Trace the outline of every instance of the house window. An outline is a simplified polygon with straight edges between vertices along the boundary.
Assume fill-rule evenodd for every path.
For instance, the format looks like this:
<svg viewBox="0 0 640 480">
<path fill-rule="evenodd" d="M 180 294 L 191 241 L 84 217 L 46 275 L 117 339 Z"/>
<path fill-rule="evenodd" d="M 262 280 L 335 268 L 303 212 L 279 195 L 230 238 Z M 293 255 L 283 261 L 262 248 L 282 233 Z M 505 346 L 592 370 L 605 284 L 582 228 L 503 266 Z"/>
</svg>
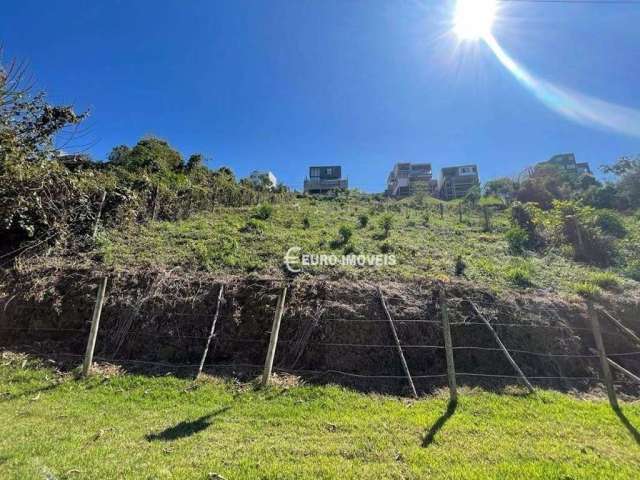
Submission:
<svg viewBox="0 0 640 480">
<path fill-rule="evenodd" d="M 310 177 L 319 177 L 320 175 L 320 169 L 318 168 L 311 168 L 310 171 Z"/>
<path fill-rule="evenodd" d="M 332 168 L 327 168 L 326 170 L 326 174 L 329 176 L 332 175 Z"/>
<path fill-rule="evenodd" d="M 460 170 L 460 175 L 473 175 L 475 172 L 475 167 L 461 167 Z"/>
</svg>

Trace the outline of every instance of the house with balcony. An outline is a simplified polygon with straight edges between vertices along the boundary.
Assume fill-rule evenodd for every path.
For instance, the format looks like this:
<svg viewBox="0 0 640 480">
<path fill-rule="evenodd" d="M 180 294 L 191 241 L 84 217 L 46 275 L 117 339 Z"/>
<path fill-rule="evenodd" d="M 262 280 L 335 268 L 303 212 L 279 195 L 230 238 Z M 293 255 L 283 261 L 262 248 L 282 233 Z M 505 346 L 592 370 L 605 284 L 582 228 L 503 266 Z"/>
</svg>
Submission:
<svg viewBox="0 0 640 480">
<path fill-rule="evenodd" d="M 564 154 L 554 155 L 551 159 L 537 164 L 536 168 L 550 165 L 555 166 L 564 171 L 578 175 L 587 174 L 592 175 L 588 162 L 577 162 L 574 153 L 566 153 Z"/>
<path fill-rule="evenodd" d="M 440 198 L 444 200 L 451 200 L 465 197 L 470 190 L 480 184 L 477 165 L 473 164 L 456 166 L 442 168 L 440 178 L 438 184 Z"/>
<path fill-rule="evenodd" d="M 304 181 L 304 193 L 311 194 L 324 194 L 347 190 L 348 188 L 348 179 L 342 179 L 341 166 L 313 166 L 309 168 L 309 176 Z"/>
<path fill-rule="evenodd" d="M 386 195 L 393 197 L 402 197 L 421 192 L 432 194 L 437 190 L 437 181 L 432 179 L 432 168 L 430 163 L 397 163 L 393 168 L 388 177 Z"/>
</svg>

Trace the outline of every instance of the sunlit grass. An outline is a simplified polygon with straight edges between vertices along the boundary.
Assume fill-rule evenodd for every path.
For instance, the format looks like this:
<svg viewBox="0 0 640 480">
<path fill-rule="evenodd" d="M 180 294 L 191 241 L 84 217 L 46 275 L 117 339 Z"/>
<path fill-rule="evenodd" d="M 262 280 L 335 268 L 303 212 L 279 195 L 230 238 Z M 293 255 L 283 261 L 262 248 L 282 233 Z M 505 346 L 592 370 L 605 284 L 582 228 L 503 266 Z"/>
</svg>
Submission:
<svg viewBox="0 0 640 480">
<path fill-rule="evenodd" d="M 445 393 L 413 401 L 377 395 L 364 395 L 335 386 L 306 386 L 260 390 L 210 378 L 193 389 L 191 381 L 168 376 L 153 378 L 129 375 L 81 380 L 60 376 L 48 369 L 18 361 L 0 366 L 0 389 L 3 398 L 0 413 L 0 479 L 150 479 L 208 479 L 214 472 L 228 479 L 404 478 L 409 479 L 436 478 L 635 479 L 640 468 L 637 443 L 604 400 L 580 400 L 559 393 L 543 392 L 531 398 L 463 390 L 460 403 L 452 416 L 446 416 L 447 400 Z M 640 406 L 624 403 L 625 416 L 635 425 L 640 426 Z"/>
</svg>

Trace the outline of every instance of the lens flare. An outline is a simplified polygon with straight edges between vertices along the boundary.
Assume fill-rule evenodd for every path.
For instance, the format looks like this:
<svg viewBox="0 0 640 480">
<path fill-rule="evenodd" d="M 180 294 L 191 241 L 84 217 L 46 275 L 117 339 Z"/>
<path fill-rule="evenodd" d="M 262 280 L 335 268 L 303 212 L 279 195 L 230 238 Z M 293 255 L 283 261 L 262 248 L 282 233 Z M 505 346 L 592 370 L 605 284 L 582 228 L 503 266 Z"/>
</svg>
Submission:
<svg viewBox="0 0 640 480">
<path fill-rule="evenodd" d="M 640 137 L 640 111 L 612 103 L 558 86 L 548 81 L 537 78 L 508 55 L 492 35 L 488 34 L 482 37 L 501 63 L 517 80 L 530 90 L 548 107 L 566 117 L 582 125 L 601 128 L 636 137 Z"/>
<path fill-rule="evenodd" d="M 456 6 L 454 18 L 454 31 L 461 40 L 475 40 L 486 37 L 491 34 L 491 30 L 496 16 L 497 4 L 496 0 L 458 0 Z"/>
</svg>

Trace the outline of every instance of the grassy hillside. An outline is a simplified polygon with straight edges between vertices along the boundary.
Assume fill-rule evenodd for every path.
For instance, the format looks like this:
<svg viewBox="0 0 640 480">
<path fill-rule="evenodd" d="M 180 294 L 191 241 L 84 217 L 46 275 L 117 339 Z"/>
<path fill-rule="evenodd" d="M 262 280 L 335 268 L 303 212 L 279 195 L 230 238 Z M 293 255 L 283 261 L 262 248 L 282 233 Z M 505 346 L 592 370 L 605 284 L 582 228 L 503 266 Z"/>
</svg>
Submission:
<svg viewBox="0 0 640 480">
<path fill-rule="evenodd" d="M 509 288 L 534 288 L 567 294 L 576 293 L 584 281 L 610 288 L 637 289 L 639 284 L 623 276 L 625 265 L 631 262 L 640 241 L 640 220 L 633 216 L 623 217 L 629 234 L 618 242 L 621 253 L 621 264 L 603 276 L 600 269 L 574 261 L 562 248 L 550 248 L 541 253 L 513 254 L 504 235 L 511 226 L 509 210 L 491 209 L 490 230 L 486 231 L 482 209 L 465 208 L 461 223 L 457 203 L 444 203 L 444 218 L 440 217 L 440 202 L 429 198 L 419 201 L 414 198 L 398 201 L 377 199 L 371 196 L 356 196 L 348 199 L 326 199 L 298 198 L 289 203 L 276 204 L 268 216 L 257 207 L 220 208 L 210 213 L 202 213 L 178 222 L 157 222 L 104 232 L 100 240 L 99 255 L 107 264 L 117 267 L 155 265 L 170 267 L 180 266 L 224 273 L 258 272 L 276 274 L 280 272 L 284 255 L 290 247 L 297 246 L 307 253 L 340 255 L 344 253 L 367 254 L 393 253 L 398 265 L 382 267 L 313 267 L 305 271 L 313 274 L 348 275 L 360 278 L 384 278 L 405 279 L 423 277 L 437 278 L 453 276 L 457 257 L 461 256 L 466 266 L 465 274 L 470 280 L 499 290 Z M 339 232 L 346 225 L 352 233 L 348 239 Z M 390 227 L 386 236 L 383 227 L 386 217 Z"/>
<path fill-rule="evenodd" d="M 20 356 L 4 354 L 0 374 L 2 405 L 0 412 L 0 477 L 7 479 L 169 479 L 215 479 L 271 478 L 290 479 L 312 478 L 407 479 L 429 478 L 636 479 L 640 466 L 635 439 L 604 400 L 579 400 L 558 393 L 542 392 L 532 398 L 464 390 L 458 408 L 448 414 L 445 394 L 414 401 L 354 393 L 338 387 L 276 387 L 263 391 L 210 377 L 195 388 L 190 381 L 171 377 L 118 376 L 77 381 Z M 640 424 L 640 406 L 627 403 L 622 407 L 630 424 Z"/>
</svg>

